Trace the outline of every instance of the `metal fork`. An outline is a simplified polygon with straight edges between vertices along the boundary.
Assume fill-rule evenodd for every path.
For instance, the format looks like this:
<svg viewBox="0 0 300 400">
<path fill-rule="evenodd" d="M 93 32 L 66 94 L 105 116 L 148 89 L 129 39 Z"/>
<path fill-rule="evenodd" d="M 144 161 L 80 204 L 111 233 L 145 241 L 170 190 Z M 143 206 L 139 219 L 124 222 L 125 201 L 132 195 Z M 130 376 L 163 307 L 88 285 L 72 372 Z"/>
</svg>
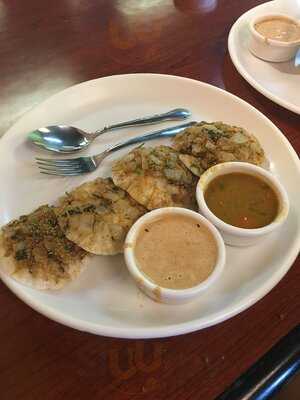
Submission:
<svg viewBox="0 0 300 400">
<path fill-rule="evenodd" d="M 131 145 L 146 142 L 158 138 L 169 137 L 174 136 L 187 128 L 196 124 L 197 122 L 193 121 L 188 123 L 178 125 L 133 138 L 116 144 L 111 146 L 101 153 L 91 156 L 73 158 L 63 159 L 48 159 L 36 157 L 36 163 L 37 163 L 41 173 L 49 175 L 66 176 L 74 176 L 91 172 L 97 169 L 102 162 L 106 157 L 114 152 Z"/>
</svg>

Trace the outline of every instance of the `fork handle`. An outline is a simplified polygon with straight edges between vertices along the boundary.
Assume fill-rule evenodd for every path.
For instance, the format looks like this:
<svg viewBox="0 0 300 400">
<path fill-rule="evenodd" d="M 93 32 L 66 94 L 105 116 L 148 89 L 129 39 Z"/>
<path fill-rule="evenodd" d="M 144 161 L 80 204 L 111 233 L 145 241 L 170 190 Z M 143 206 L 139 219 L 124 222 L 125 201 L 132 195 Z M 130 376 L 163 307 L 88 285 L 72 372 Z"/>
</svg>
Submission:
<svg viewBox="0 0 300 400">
<path fill-rule="evenodd" d="M 170 137 L 174 136 L 179 133 L 185 129 L 190 127 L 196 124 L 198 122 L 194 121 L 191 121 L 193 122 L 190 122 L 156 131 L 152 133 L 140 136 L 134 137 L 133 138 L 123 142 L 120 142 L 112 146 L 105 151 L 106 155 L 110 153 L 114 152 L 128 146 L 135 144 L 142 143 L 158 138 L 166 137 Z"/>
<path fill-rule="evenodd" d="M 132 127 L 137 126 L 154 124 L 170 120 L 181 120 L 186 119 L 191 116 L 191 112 L 189 110 L 182 108 L 177 108 L 161 114 L 157 114 L 150 116 L 145 117 L 127 121 L 107 126 L 106 126 L 101 130 L 95 131 L 94 136 L 96 137 L 108 131 L 114 130 L 127 127 Z"/>
</svg>

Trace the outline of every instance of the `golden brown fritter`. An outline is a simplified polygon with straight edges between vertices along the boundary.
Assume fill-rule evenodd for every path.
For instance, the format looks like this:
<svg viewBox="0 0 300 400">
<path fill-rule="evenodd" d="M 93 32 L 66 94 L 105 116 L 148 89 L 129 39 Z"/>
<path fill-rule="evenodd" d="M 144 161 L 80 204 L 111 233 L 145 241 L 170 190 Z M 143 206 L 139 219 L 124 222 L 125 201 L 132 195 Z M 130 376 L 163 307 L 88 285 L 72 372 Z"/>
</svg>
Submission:
<svg viewBox="0 0 300 400">
<path fill-rule="evenodd" d="M 104 179 L 99 178 L 83 184 L 61 198 L 55 210 L 61 229 L 70 240 L 91 253 L 105 255 L 110 255 L 119 253 L 123 251 L 123 246 L 126 234 L 134 222 L 147 211 L 134 200 L 123 190 L 114 185 L 111 178 Z"/>
<path fill-rule="evenodd" d="M 266 161 L 264 151 L 256 138 L 244 129 L 239 127 L 233 126 L 220 122 L 215 122 L 209 123 L 205 122 L 201 122 L 193 127 L 188 128 L 183 132 L 177 135 L 173 140 L 173 145 L 175 149 L 181 153 L 180 159 L 195 175 L 200 176 L 206 170 L 212 166 L 219 163 L 231 161 L 240 161 L 252 163 L 258 165 L 263 165 Z"/>
<path fill-rule="evenodd" d="M 8 224 L 2 228 L 0 236 L 0 257 L 1 263 L 0 268 L 15 279 L 20 282 L 37 289 L 58 289 L 74 279 L 80 274 L 86 265 L 87 253 L 75 244 L 66 238 L 58 224 L 57 219 L 52 207 L 45 205 L 39 208 L 27 216 L 22 216 L 18 219 Z"/>
<path fill-rule="evenodd" d="M 181 162 L 176 151 L 170 147 L 166 146 L 159 146 L 155 147 L 140 147 L 135 149 L 113 165 L 112 172 L 112 177 L 115 184 L 125 190 L 138 202 L 150 210 L 157 208 L 171 206 L 175 206 L 191 208 L 195 208 L 195 191 L 196 179 L 190 172 Z"/>
</svg>

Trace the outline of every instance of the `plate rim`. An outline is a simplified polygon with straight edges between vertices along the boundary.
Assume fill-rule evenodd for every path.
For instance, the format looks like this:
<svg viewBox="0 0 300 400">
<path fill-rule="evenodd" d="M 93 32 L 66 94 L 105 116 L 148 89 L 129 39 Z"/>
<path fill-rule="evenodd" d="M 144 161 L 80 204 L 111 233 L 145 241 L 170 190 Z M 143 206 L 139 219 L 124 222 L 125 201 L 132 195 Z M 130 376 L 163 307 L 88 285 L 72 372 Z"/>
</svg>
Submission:
<svg viewBox="0 0 300 400">
<path fill-rule="evenodd" d="M 300 115 L 300 107 L 297 106 L 287 101 L 283 100 L 278 96 L 266 89 L 253 78 L 243 66 L 239 60 L 234 42 L 236 36 L 239 28 L 246 18 L 248 14 L 252 13 L 254 10 L 268 6 L 270 3 L 274 3 L 274 1 L 268 1 L 270 2 L 260 4 L 260 5 L 254 7 L 247 11 L 238 18 L 232 26 L 229 33 L 228 38 L 228 49 L 230 57 L 235 67 L 240 75 L 256 90 L 264 96 L 272 101 L 277 104 L 288 110 Z"/>
<path fill-rule="evenodd" d="M 274 288 L 287 272 L 294 262 L 298 254 L 300 246 L 300 234 L 290 251 L 286 261 L 264 284 L 234 305 L 231 305 L 229 310 L 223 311 L 213 314 L 213 317 L 199 318 L 189 321 L 157 327 L 114 327 L 86 321 L 78 318 L 72 317 L 54 308 L 34 300 L 31 295 L 22 290 L 22 285 L 16 282 L 10 277 L 0 271 L 0 276 L 5 285 L 20 299 L 26 304 L 36 311 L 49 318 L 66 326 L 82 331 L 104 336 L 119 338 L 134 339 L 143 339 L 176 336 L 200 330 L 224 321 L 249 308 L 267 294 Z M 184 81 L 188 81 L 200 87 L 208 87 L 216 92 L 221 92 L 235 101 L 243 104 L 249 109 L 254 112 L 269 125 L 285 144 L 295 164 L 300 176 L 300 161 L 294 149 L 288 140 L 270 119 L 246 101 L 231 93 L 223 89 L 207 83 L 193 79 L 174 75 L 146 73 L 133 73 L 131 74 L 121 74 L 102 77 L 76 84 L 54 94 L 28 111 L 16 122 L 12 126 L 0 139 L 0 148 L 3 141 L 3 136 L 10 134 L 13 130 L 25 117 L 43 104 L 70 89 L 105 79 L 109 79 L 120 78 L 125 79 L 129 77 L 145 78 L 152 76 L 163 79 L 171 79 Z"/>
</svg>

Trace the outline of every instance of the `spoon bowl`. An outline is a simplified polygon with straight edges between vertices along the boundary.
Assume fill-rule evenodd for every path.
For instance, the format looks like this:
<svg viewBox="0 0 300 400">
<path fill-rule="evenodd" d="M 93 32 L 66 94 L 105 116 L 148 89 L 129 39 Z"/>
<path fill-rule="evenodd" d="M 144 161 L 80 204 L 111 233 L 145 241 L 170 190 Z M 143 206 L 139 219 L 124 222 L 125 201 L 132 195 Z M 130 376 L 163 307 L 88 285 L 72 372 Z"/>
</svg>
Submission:
<svg viewBox="0 0 300 400">
<path fill-rule="evenodd" d="M 92 134 L 89 134 L 78 128 L 70 126 L 62 125 L 47 126 L 49 127 L 40 128 L 29 133 L 28 138 L 30 141 L 39 146 L 51 151 L 66 153 L 70 153 L 75 151 L 79 151 L 83 149 L 89 145 L 93 139 Z M 91 135 L 91 139 L 90 140 L 89 135 Z"/>
</svg>

